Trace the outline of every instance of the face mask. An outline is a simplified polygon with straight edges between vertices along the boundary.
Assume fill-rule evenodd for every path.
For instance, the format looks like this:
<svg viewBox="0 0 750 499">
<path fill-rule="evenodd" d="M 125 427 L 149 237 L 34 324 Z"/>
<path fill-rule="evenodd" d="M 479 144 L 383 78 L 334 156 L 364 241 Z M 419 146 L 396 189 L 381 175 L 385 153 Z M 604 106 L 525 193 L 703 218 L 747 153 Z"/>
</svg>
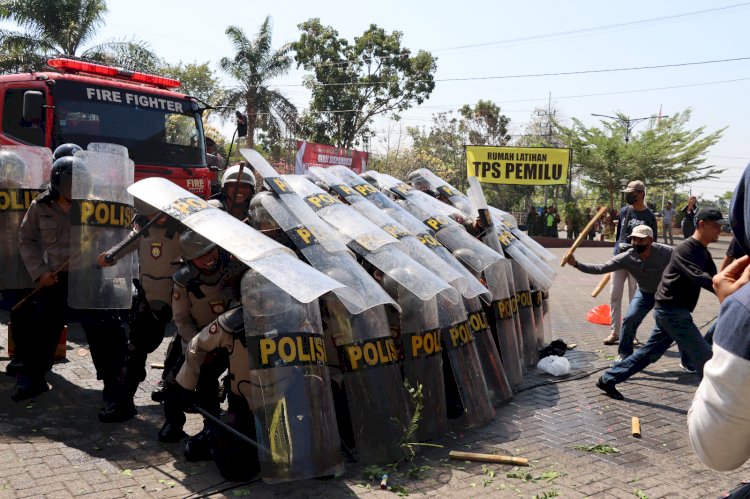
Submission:
<svg viewBox="0 0 750 499">
<path fill-rule="evenodd" d="M 628 192 L 630 193 L 626 193 L 625 199 L 628 204 L 632 204 L 637 201 L 637 196 L 638 196 L 637 192 Z"/>
<path fill-rule="evenodd" d="M 643 253 L 648 249 L 648 245 L 636 245 L 634 246 L 633 246 L 638 254 L 642 254 Z"/>
</svg>

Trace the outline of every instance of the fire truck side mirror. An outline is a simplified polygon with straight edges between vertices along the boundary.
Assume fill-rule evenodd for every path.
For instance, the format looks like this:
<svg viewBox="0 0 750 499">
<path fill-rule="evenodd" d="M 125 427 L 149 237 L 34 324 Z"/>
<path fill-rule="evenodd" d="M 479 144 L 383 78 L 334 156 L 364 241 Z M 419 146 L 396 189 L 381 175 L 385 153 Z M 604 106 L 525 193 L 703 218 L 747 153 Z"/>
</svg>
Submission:
<svg viewBox="0 0 750 499">
<path fill-rule="evenodd" d="M 22 112 L 24 121 L 34 123 L 40 123 L 42 119 L 42 113 L 44 102 L 44 94 L 40 91 L 30 90 L 23 93 L 23 107 Z"/>
</svg>

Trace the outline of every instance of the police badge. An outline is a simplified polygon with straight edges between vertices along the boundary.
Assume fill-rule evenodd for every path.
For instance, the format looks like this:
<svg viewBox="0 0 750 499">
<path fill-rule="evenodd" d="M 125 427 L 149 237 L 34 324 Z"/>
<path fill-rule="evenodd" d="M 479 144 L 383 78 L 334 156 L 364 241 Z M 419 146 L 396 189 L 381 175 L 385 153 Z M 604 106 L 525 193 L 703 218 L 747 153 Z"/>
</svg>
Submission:
<svg viewBox="0 0 750 499">
<path fill-rule="evenodd" d="M 162 253 L 162 243 L 160 242 L 151 242 L 151 255 L 154 259 L 158 259 L 161 257 Z"/>
<path fill-rule="evenodd" d="M 214 314 L 218 315 L 222 314 L 225 310 L 225 305 L 223 301 L 214 301 L 209 304 L 212 311 Z"/>
</svg>

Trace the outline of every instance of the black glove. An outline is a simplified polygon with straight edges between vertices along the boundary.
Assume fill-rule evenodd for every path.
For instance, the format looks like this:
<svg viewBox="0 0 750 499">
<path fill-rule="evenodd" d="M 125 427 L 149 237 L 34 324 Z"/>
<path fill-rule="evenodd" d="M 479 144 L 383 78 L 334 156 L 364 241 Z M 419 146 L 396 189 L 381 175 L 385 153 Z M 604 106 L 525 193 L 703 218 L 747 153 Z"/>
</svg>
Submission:
<svg viewBox="0 0 750 499">
<path fill-rule="evenodd" d="M 176 383 L 173 386 L 175 393 L 175 399 L 181 409 L 185 412 L 195 412 L 195 406 L 196 392 L 193 390 L 189 390 Z"/>
</svg>

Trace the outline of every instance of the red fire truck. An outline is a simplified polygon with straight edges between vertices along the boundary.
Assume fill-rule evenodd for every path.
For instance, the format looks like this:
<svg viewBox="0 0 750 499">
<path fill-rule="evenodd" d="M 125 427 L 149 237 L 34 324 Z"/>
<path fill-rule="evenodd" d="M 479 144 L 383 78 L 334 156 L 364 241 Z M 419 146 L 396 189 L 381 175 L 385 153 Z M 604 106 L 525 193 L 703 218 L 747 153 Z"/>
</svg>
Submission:
<svg viewBox="0 0 750 499">
<path fill-rule="evenodd" d="M 18 74 L 0 76 L 0 144 L 29 144 L 54 148 L 63 143 L 75 143 L 85 148 L 91 142 L 117 143 L 127 147 L 135 166 L 136 180 L 154 176 L 164 177 L 202 197 L 210 196 L 209 171 L 207 167 L 200 105 L 194 98 L 172 91 L 180 85 L 178 80 L 73 59 L 61 58 L 47 61 L 55 71 Z"/>
</svg>

